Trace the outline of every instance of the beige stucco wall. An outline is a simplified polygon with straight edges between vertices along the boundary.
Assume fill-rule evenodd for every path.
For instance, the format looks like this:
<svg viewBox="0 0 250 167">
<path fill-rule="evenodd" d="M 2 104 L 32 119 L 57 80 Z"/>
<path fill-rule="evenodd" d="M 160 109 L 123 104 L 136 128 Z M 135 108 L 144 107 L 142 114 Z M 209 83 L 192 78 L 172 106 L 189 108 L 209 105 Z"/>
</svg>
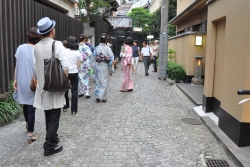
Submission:
<svg viewBox="0 0 250 167">
<path fill-rule="evenodd" d="M 177 0 L 177 15 L 180 13 L 194 1 L 195 0 Z"/>
<path fill-rule="evenodd" d="M 168 48 L 175 50 L 175 61 L 183 66 L 186 72 L 186 75 L 190 76 L 194 76 L 195 74 L 195 58 L 192 57 L 199 55 L 204 56 L 206 56 L 206 35 L 203 34 L 203 45 L 201 46 L 195 46 L 195 34 L 188 34 L 190 35 L 185 35 L 177 38 L 169 39 L 169 44 Z M 204 75 L 205 71 L 205 63 L 206 59 L 203 59 L 202 65 L 203 67 L 202 71 L 202 75 Z"/>
<path fill-rule="evenodd" d="M 156 11 L 161 5 L 161 0 L 152 0 L 150 6 L 150 13 L 152 13 Z"/>
<path fill-rule="evenodd" d="M 246 103 L 241 106 L 237 106 L 237 103 L 242 99 L 250 96 L 237 96 L 237 89 L 250 89 L 250 22 L 249 20 L 250 16 L 250 12 L 249 8 L 250 4 L 250 1 L 246 0 L 241 0 L 237 1 L 233 0 L 220 1 L 212 1 L 208 6 L 207 47 L 206 55 L 205 86 L 204 91 L 204 95 L 208 97 L 212 97 L 214 88 L 213 86 L 214 78 L 214 67 L 215 55 L 216 47 L 215 49 L 216 35 L 216 22 L 222 19 L 226 19 L 224 54 L 223 62 L 219 63 L 222 67 L 223 71 L 221 75 L 222 80 L 221 85 L 220 99 L 222 108 L 237 119 L 242 122 L 250 122 L 250 103 Z"/>
</svg>

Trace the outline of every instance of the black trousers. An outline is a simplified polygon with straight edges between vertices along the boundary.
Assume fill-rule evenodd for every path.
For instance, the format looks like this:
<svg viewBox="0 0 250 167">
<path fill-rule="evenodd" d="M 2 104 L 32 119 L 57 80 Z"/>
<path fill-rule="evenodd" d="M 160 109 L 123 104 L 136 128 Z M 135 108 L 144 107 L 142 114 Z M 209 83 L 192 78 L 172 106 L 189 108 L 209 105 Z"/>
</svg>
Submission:
<svg viewBox="0 0 250 167">
<path fill-rule="evenodd" d="M 57 132 L 59 127 L 59 123 L 61 112 L 61 108 L 57 108 L 59 109 L 46 110 L 43 112 L 45 112 L 46 130 L 46 136 L 45 140 L 44 147 L 45 150 L 49 150 L 55 148 L 57 145 L 58 140 L 58 136 Z"/>
<path fill-rule="evenodd" d="M 148 74 L 149 66 L 151 63 L 150 56 L 144 56 L 143 59 L 145 70 L 145 74 L 148 75 L 149 73 Z"/>
<path fill-rule="evenodd" d="M 155 73 L 156 71 L 157 73 L 157 66 L 156 62 L 158 58 L 157 56 L 153 56 L 154 58 L 153 65 Z"/>
<path fill-rule="evenodd" d="M 71 112 L 77 112 L 78 104 L 78 73 L 72 73 L 74 74 L 69 74 L 68 77 L 69 81 L 70 79 L 71 87 L 71 92 L 72 96 L 71 103 Z M 65 92 L 66 106 L 63 108 L 69 108 L 69 102 L 68 91 Z"/>
<path fill-rule="evenodd" d="M 34 109 L 33 105 L 23 105 L 23 112 L 25 120 L 28 124 L 28 132 L 34 132 L 35 116 L 35 107 Z"/>
</svg>

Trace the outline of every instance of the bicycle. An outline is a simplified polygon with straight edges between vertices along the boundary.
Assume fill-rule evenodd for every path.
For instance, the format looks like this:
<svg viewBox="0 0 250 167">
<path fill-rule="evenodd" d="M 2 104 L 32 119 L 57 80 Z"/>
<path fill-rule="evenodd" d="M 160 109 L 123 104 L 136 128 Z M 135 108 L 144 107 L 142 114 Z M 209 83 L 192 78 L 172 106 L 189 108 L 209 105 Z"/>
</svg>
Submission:
<svg viewBox="0 0 250 167">
<path fill-rule="evenodd" d="M 250 90 L 238 90 L 237 94 L 238 92 L 238 95 L 250 95 Z M 246 101 L 250 101 L 250 98 L 246 99 L 244 99 L 239 102 L 238 105 L 238 106 L 242 104 L 243 103 L 248 102 Z"/>
</svg>

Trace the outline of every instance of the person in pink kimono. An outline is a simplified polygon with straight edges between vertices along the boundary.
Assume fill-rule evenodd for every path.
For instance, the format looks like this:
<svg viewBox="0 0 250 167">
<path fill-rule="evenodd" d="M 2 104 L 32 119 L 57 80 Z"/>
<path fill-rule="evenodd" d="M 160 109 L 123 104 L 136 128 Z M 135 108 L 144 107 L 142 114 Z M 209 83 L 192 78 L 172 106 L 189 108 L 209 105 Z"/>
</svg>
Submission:
<svg viewBox="0 0 250 167">
<path fill-rule="evenodd" d="M 133 51 L 132 51 L 133 39 L 131 38 L 126 38 L 126 39 L 124 43 L 124 51 L 122 51 L 120 55 L 122 59 L 121 63 L 122 67 L 123 76 L 122 77 L 122 81 L 121 90 L 119 91 L 124 92 L 133 91 L 133 82 L 130 74 L 130 70 L 132 66 L 132 55 Z"/>
</svg>

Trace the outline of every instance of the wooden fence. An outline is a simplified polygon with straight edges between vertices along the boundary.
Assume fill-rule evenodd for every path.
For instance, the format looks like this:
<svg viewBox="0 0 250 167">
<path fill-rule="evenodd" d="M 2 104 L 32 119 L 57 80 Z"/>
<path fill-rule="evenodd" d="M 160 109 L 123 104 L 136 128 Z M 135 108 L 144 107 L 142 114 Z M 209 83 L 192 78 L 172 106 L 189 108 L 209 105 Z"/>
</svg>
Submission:
<svg viewBox="0 0 250 167">
<path fill-rule="evenodd" d="M 75 19 L 70 17 L 63 13 L 38 2 L 33 0 L 0 0 L 0 94 L 8 91 L 8 86 L 10 81 L 13 80 L 15 64 L 15 59 L 14 55 L 18 46 L 23 43 L 27 43 L 26 35 L 30 28 L 35 26 L 39 19 L 46 16 L 56 21 L 56 35 L 55 39 L 61 41 L 72 35 L 78 38 L 79 34 L 83 33 L 83 23 Z"/>
</svg>

